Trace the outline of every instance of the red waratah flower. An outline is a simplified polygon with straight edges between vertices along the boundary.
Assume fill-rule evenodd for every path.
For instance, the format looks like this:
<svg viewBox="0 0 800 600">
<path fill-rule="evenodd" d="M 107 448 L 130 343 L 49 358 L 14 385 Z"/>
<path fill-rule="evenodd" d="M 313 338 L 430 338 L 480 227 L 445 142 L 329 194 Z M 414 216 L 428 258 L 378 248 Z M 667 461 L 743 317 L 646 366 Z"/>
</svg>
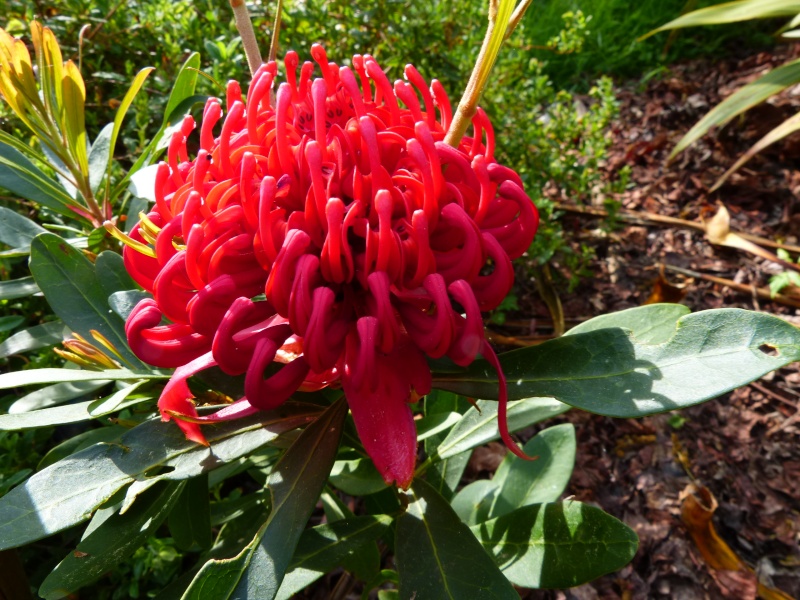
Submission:
<svg viewBox="0 0 800 600">
<path fill-rule="evenodd" d="M 159 367 L 177 368 L 158 402 L 164 420 L 175 418 L 189 439 L 206 444 L 199 424 L 235 418 L 282 405 L 294 392 L 334 385 L 343 387 L 362 443 L 387 483 L 409 486 L 416 461 L 416 431 L 410 404 L 431 390 L 431 373 L 425 357 L 445 357 L 466 366 L 480 353 L 499 369 L 501 436 L 513 451 L 520 452 L 507 433 L 505 382 L 493 351 L 484 337 L 481 313 L 497 307 L 514 283 L 511 261 L 530 247 L 539 218 L 516 173 L 494 161 L 494 133 L 486 115 L 480 108 L 472 122 L 474 133 L 452 148 L 443 141 L 451 120 L 451 107 L 441 84 L 434 79 L 429 88 L 414 66 L 405 67 L 405 80 L 391 83 L 372 56 L 353 56 L 352 68 L 331 64 L 320 45 L 311 50 L 323 77 L 312 79 L 314 63 L 299 64 L 296 52 L 285 55 L 286 81 L 274 90 L 278 65 L 272 61 L 256 71 L 245 100 L 236 81 L 228 84 L 225 115 L 218 138 L 212 133 L 224 114 L 218 99 L 207 101 L 199 134 L 199 150 L 192 161 L 187 154 L 187 139 L 196 125 L 190 116 L 169 143 L 168 160 L 157 168 L 155 207 L 134 228 L 123 258 L 132 277 L 154 297 L 139 302 L 125 324 L 131 348 L 142 360 Z M 201 370 L 216 365 L 229 375 L 245 375 L 245 397 L 211 415 L 198 417 L 186 379 Z"/>
</svg>

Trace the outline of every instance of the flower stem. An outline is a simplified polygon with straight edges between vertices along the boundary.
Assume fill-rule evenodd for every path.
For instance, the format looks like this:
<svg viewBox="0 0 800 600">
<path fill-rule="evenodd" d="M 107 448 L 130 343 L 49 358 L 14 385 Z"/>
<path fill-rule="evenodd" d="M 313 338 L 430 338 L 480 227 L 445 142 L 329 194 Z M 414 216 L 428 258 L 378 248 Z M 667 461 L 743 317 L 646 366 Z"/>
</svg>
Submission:
<svg viewBox="0 0 800 600">
<path fill-rule="evenodd" d="M 276 11 L 271 41 L 268 58 L 269 62 L 276 60 L 278 49 L 283 6 L 283 0 L 278 0 L 277 3 Z"/>
<path fill-rule="evenodd" d="M 489 22 L 484 40 L 469 81 L 457 108 L 455 114 L 444 141 L 451 146 L 456 147 L 466 132 L 476 112 L 478 104 L 488 81 L 489 76 L 503 42 L 520 21 L 524 12 L 530 4 L 530 0 L 522 0 L 519 7 L 514 11 L 515 0 L 489 0 Z"/>
<path fill-rule="evenodd" d="M 234 18 L 237 29 L 241 37 L 248 65 L 252 76 L 258 68 L 263 63 L 250 16 L 246 6 L 245 0 L 229 0 L 232 9 L 234 14 Z"/>
</svg>

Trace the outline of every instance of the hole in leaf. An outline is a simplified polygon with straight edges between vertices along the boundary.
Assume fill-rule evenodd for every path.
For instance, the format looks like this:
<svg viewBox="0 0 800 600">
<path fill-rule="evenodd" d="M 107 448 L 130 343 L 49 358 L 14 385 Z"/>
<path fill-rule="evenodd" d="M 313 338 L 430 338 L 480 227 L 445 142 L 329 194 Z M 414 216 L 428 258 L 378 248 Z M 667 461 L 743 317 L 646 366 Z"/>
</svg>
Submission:
<svg viewBox="0 0 800 600">
<path fill-rule="evenodd" d="M 166 474 L 175 471 L 175 467 L 166 465 L 159 465 L 151 468 L 144 472 L 144 478 L 151 478 Z"/>
<path fill-rule="evenodd" d="M 780 355 L 779 350 L 773 346 L 765 343 L 760 346 L 759 349 L 764 354 L 775 357 Z"/>
</svg>

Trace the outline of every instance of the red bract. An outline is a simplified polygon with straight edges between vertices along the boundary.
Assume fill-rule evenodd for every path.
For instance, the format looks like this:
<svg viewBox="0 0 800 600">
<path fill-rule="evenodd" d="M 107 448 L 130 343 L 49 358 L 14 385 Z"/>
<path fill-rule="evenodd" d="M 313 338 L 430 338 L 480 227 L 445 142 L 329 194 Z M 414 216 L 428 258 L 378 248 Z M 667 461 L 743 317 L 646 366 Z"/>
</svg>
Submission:
<svg viewBox="0 0 800 600">
<path fill-rule="evenodd" d="M 297 74 L 298 58 L 292 51 L 285 56 L 286 80 L 274 90 L 278 65 L 273 62 L 259 68 L 244 100 L 235 81 L 228 85 L 226 114 L 217 138 L 213 133 L 223 116 L 219 100 L 208 100 L 204 113 L 196 158 L 189 160 L 186 144 L 195 122 L 188 116 L 169 146 L 167 162 L 158 166 L 155 208 L 133 229 L 132 238 L 151 247 L 151 252 L 126 246 L 123 258 L 134 279 L 154 296 L 137 304 L 125 326 L 131 346 L 139 358 L 158 367 L 179 367 L 158 403 L 165 420 L 174 417 L 190 439 L 205 442 L 199 425 L 277 407 L 296 391 L 340 385 L 346 394 L 360 438 L 387 483 L 409 486 L 416 460 L 416 433 L 410 404 L 431 390 L 431 373 L 425 358 L 448 357 L 459 365 L 469 365 L 479 353 L 497 364 L 483 331 L 481 312 L 495 308 L 512 288 L 512 261 L 530 246 L 539 218 L 516 173 L 494 161 L 494 132 L 482 109 L 473 120 L 473 137 L 465 137 L 456 149 L 443 142 L 451 117 L 451 106 L 438 80 L 428 87 L 413 65 L 405 67 L 405 80 L 391 83 L 372 56 L 354 56 L 351 69 L 330 63 L 320 45 L 311 50 L 323 77 L 312 79 L 314 64 L 307 61 Z M 198 417 L 185 382 L 190 375 L 215 364 L 230 375 L 245 375 L 245 397 L 212 415 Z M 511 449 L 519 453 L 502 418 L 501 433 Z M 505 382 L 500 372 L 501 410 L 505 410 Z"/>
</svg>

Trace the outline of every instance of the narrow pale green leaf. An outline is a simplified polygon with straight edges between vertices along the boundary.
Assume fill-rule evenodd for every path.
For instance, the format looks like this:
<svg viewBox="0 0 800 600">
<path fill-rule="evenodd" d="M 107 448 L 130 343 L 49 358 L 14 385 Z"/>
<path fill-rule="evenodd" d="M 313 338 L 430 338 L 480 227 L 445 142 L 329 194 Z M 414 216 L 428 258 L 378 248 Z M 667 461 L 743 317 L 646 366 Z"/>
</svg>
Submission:
<svg viewBox="0 0 800 600">
<path fill-rule="evenodd" d="M 284 432 L 304 424 L 318 414 L 318 407 L 288 403 L 274 411 L 264 412 L 231 422 L 205 426 L 203 431 L 210 445 L 206 447 L 187 440 L 175 424 L 152 420 L 137 426 L 122 436 L 118 443 L 98 444 L 71 455 L 37 473 L 0 499 L 0 550 L 25 544 L 58 532 L 88 519 L 94 510 L 126 486 L 134 482 L 176 481 L 191 478 L 252 453 Z"/>
<path fill-rule="evenodd" d="M 387 530 L 392 521 L 391 517 L 385 515 L 352 517 L 329 524 L 317 526 L 304 531 L 299 540 L 289 571 L 286 575 L 276 596 L 277 600 L 288 600 L 303 589 L 327 573 L 333 571 L 365 544 L 373 541 Z"/>
<path fill-rule="evenodd" d="M 73 216 L 76 214 L 66 207 L 76 204 L 62 187 L 45 174 L 22 154 L 14 148 L 0 142 L 0 187 L 4 188 L 21 197 L 39 204 L 65 216 Z"/>
<path fill-rule="evenodd" d="M 552 396 L 565 403 L 594 413 L 617 417 L 638 417 L 686 407 L 711 399 L 756 379 L 773 370 L 800 359 L 800 329 L 774 316 L 737 309 L 717 309 L 686 315 L 677 322 L 675 334 L 666 342 L 659 344 L 642 344 L 625 329 L 604 329 L 562 337 L 537 346 L 503 354 L 500 360 L 508 380 L 510 397 Z M 467 395 L 489 398 L 496 397 L 497 384 L 494 369 L 482 359 L 460 373 L 434 373 L 435 386 Z"/>
<path fill-rule="evenodd" d="M 457 412 L 449 412 L 445 413 L 438 413 L 429 415 L 417 420 L 417 438 L 419 442 L 442 433 L 446 432 L 461 419 L 461 415 Z"/>
<path fill-rule="evenodd" d="M 111 139 L 114 129 L 114 124 L 109 122 L 100 132 L 91 147 L 88 157 L 88 171 L 90 187 L 95 196 L 99 194 L 99 189 L 106 174 L 110 159 L 113 154 L 111 147 Z"/>
<path fill-rule="evenodd" d="M 30 412 L 64 403 L 98 389 L 108 384 L 110 380 L 97 380 L 95 381 L 86 381 L 72 382 L 64 381 L 32 392 L 14 402 L 7 410 L 11 415 Z"/>
<path fill-rule="evenodd" d="M 65 328 L 64 324 L 59 321 L 54 321 L 35 326 L 19 332 L 11 336 L 0 345 L 0 358 L 5 358 L 9 356 L 57 344 L 62 341 Z"/>
<path fill-rule="evenodd" d="M 445 459 L 451 457 L 500 437 L 497 420 L 498 407 L 496 401 L 478 400 L 475 407 L 471 407 L 460 421 L 456 424 L 436 451 L 435 459 Z M 519 430 L 546 419 L 564 413 L 570 407 L 549 397 L 523 399 L 517 402 L 508 402 L 508 427 L 511 432 Z"/>
<path fill-rule="evenodd" d="M 756 105 L 785 89 L 800 82 L 800 59 L 782 65 L 738 90 L 719 104 L 697 123 L 692 128 L 678 143 L 670 155 L 670 160 L 708 132 L 711 128 L 727 124 L 730 120 Z"/>
<path fill-rule="evenodd" d="M 666 342 L 674 335 L 677 323 L 680 318 L 690 313 L 690 309 L 682 304 L 665 304 L 646 305 L 598 316 L 584 322 L 569 330 L 565 335 L 571 335 L 604 329 L 618 327 L 630 330 L 633 335 L 640 343 L 653 344 Z"/>
<path fill-rule="evenodd" d="M 32 241 L 30 267 L 32 274 L 54 311 L 71 329 L 88 340 L 92 339 L 91 330 L 98 330 L 131 365 L 142 370 L 150 370 L 132 352 L 128 346 L 123 321 L 111 309 L 108 302 L 108 281 L 106 290 L 98 280 L 94 265 L 57 235 L 47 233 L 38 236 Z"/>
<path fill-rule="evenodd" d="M 400 598 L 404 600 L 434 598 L 438 600 L 488 599 L 519 600 L 519 595 L 495 565 L 467 526 L 463 524 L 446 500 L 428 484 L 419 479 L 415 479 L 409 491 L 409 502 L 406 512 L 397 519 L 396 546 L 395 562 L 400 578 L 399 586 Z"/>
<path fill-rule="evenodd" d="M 9 246 L 15 249 L 20 248 L 29 250 L 31 241 L 36 235 L 47 232 L 46 230 L 30 219 L 13 210 L 4 207 L 0 207 L 0 242 Z"/>
<path fill-rule="evenodd" d="M 499 468 L 493 481 L 500 485 L 500 489 L 485 520 L 506 514 L 522 506 L 557 501 L 565 489 L 573 472 L 576 450 L 576 441 L 574 427 L 570 422 L 548 428 L 540 432 L 525 444 L 524 451 L 528 456 L 538 456 L 537 460 L 525 461 L 509 453 Z"/>
<path fill-rule="evenodd" d="M 793 17 L 800 12 L 800 1 L 794 0 L 739 0 L 703 8 L 684 14 L 644 36 L 642 39 L 661 31 L 698 26 L 715 25 L 760 19 L 780 17 Z"/>
<path fill-rule="evenodd" d="M 261 600 L 272 600 L 276 595 L 308 519 L 315 506 L 334 461 L 347 409 L 346 403 L 341 398 L 305 429 L 284 455 L 272 472 L 267 483 L 272 497 L 272 509 L 268 518 L 248 544 L 235 557 L 228 559 L 212 559 L 202 567 L 183 596 L 183 600 L 214 598 L 221 600 L 229 598 L 257 598 Z"/>
<path fill-rule="evenodd" d="M 155 69 L 152 67 L 148 67 L 139 71 L 135 77 L 119 106 L 115 115 L 113 126 L 108 148 L 107 169 L 107 173 L 108 181 L 110 181 L 110 171 L 113 159 L 113 154 L 117 139 L 121 130 L 122 123 L 133 101 L 149 75 Z"/>
<path fill-rule="evenodd" d="M 799 130 L 800 130 L 800 113 L 798 113 L 783 122 L 769 132 L 758 141 L 743 155 L 719 178 L 710 191 L 714 191 L 720 187 L 727 179 L 743 165 L 750 160 L 753 156 L 772 144 Z"/>
<path fill-rule="evenodd" d="M 451 502 L 452 508 L 464 524 L 473 525 L 486 521 L 489 517 L 491 508 L 499 491 L 499 484 L 493 480 L 482 479 L 473 482 L 463 488 L 454 496 Z"/>
<path fill-rule="evenodd" d="M 46 600 L 58 600 L 70 595 L 98 578 L 108 571 L 119 565 L 120 561 L 128 557 L 148 539 L 165 519 L 172 508 L 181 491 L 183 483 L 165 482 L 145 492 L 132 509 L 123 514 L 115 514 L 111 516 L 81 541 L 74 552 L 70 552 L 46 578 L 39 589 L 39 595 Z"/>
<path fill-rule="evenodd" d="M 208 474 L 204 473 L 196 477 L 188 479 L 168 518 L 169 530 L 176 545 L 180 549 L 186 551 L 204 550 L 212 545 L 212 539 Z M 134 507 L 141 501 L 137 500 Z"/>
<path fill-rule="evenodd" d="M 38 286 L 32 277 L 28 276 L 19 279 L 6 281 L 0 281 L 0 300 L 10 300 L 30 296 L 40 291 Z"/>
<path fill-rule="evenodd" d="M 517 586 L 531 588 L 566 588 L 579 585 L 622 568 L 633 558 L 639 543 L 636 534 L 622 522 L 595 507 L 571 501 L 557 503 L 526 506 L 506 515 L 473 527 L 472 530 L 509 580 Z"/>
<path fill-rule="evenodd" d="M 73 382 L 107 380 L 168 379 L 168 375 L 149 373 L 138 373 L 123 369 L 92 371 L 73 369 L 50 368 L 36 369 L 0 374 L 0 389 L 7 389 L 36 384 L 46 384 L 58 382 Z"/>
<path fill-rule="evenodd" d="M 165 118 L 168 118 L 182 102 L 194 94 L 195 89 L 201 62 L 200 54 L 197 52 L 192 52 L 182 65 L 177 75 L 164 112 Z"/>
</svg>

